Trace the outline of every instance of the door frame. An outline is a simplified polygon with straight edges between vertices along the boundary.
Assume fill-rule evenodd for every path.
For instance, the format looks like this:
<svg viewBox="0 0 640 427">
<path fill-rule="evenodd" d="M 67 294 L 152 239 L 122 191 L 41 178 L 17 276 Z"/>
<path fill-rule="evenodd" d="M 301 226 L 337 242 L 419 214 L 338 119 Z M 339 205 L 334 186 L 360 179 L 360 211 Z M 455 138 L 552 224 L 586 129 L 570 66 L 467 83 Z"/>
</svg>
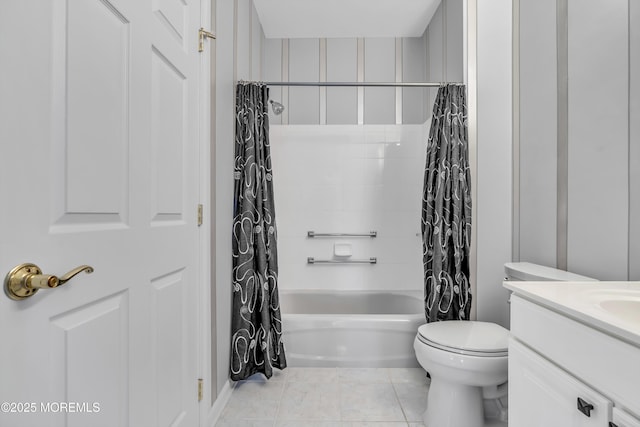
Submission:
<svg viewBox="0 0 640 427">
<path fill-rule="evenodd" d="M 217 370 L 212 368 L 216 365 L 216 326 L 212 308 L 215 304 L 214 267 L 214 245 L 215 237 L 213 196 L 214 188 L 212 184 L 214 178 L 215 114 L 215 39 L 208 39 L 205 43 L 205 50 L 199 54 L 199 112 L 198 142 L 199 146 L 199 202 L 203 208 L 203 214 L 199 240 L 198 317 L 198 378 L 203 381 L 202 396 L 199 411 L 200 427 L 209 426 L 211 419 L 211 409 L 217 397 Z M 215 34 L 215 0 L 200 0 L 200 27 Z"/>
</svg>

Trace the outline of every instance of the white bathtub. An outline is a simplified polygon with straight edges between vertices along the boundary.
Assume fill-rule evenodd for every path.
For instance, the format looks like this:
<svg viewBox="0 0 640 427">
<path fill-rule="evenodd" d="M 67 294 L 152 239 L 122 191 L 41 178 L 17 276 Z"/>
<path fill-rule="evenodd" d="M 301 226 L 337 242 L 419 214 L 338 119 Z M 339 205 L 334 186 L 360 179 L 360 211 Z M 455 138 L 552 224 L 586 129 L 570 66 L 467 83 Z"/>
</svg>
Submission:
<svg viewBox="0 0 640 427">
<path fill-rule="evenodd" d="M 279 290 L 283 323 L 283 337 L 288 365 L 294 367 L 310 366 L 323 367 L 418 367 L 413 348 L 413 343 L 418 327 L 425 322 L 422 291 L 297 291 Z"/>
</svg>

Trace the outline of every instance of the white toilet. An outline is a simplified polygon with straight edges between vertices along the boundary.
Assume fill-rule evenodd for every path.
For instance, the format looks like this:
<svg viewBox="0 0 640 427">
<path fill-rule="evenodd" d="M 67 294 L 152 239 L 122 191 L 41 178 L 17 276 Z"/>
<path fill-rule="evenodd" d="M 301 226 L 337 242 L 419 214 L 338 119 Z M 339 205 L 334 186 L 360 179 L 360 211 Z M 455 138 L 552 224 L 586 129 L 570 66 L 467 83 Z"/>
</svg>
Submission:
<svg viewBox="0 0 640 427">
<path fill-rule="evenodd" d="M 506 383 L 508 376 L 508 330 L 494 323 L 475 321 L 446 321 L 430 323 L 420 326 L 414 342 L 414 347 L 418 362 L 431 375 L 431 383 L 428 395 L 427 406 L 423 419 L 426 427 L 483 427 L 485 422 L 483 397 L 495 399 L 507 396 Z M 594 281 L 594 279 L 543 266 L 524 262 L 505 264 L 506 280 L 533 281 Z"/>
</svg>

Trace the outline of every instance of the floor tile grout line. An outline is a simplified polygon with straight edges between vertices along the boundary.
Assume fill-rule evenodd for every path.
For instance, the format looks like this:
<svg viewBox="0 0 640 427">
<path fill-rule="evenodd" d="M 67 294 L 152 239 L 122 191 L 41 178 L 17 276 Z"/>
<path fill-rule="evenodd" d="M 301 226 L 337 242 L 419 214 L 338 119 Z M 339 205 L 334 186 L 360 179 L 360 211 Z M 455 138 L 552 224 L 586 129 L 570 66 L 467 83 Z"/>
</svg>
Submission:
<svg viewBox="0 0 640 427">
<path fill-rule="evenodd" d="M 344 423 L 343 418 L 344 418 L 343 414 L 342 395 L 342 383 L 340 375 L 340 371 L 337 367 L 336 370 L 336 380 L 338 387 L 338 406 L 339 410 L 338 412 L 339 416 L 338 416 L 341 427 Z"/>
<path fill-rule="evenodd" d="M 393 390 L 401 410 L 406 422 L 407 426 L 409 425 L 409 421 L 406 413 L 399 396 L 396 388 L 396 384 L 394 383 L 392 383 Z"/>
<path fill-rule="evenodd" d="M 279 399 L 278 402 L 278 407 L 276 411 L 272 426 L 274 427 L 276 426 L 278 422 L 283 399 L 284 399 L 285 391 L 289 382 L 289 377 L 288 373 L 284 375 L 284 376 L 281 394 Z"/>
</svg>

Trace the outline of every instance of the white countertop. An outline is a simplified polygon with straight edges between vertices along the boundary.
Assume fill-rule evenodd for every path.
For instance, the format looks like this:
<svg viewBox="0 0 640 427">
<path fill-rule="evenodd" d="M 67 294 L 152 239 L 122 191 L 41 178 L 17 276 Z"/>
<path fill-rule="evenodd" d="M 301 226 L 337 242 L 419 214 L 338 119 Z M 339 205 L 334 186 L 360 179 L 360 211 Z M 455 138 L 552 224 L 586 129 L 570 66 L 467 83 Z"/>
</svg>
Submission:
<svg viewBox="0 0 640 427">
<path fill-rule="evenodd" d="M 640 282 L 530 282 L 504 281 L 503 286 L 519 296 L 566 315 L 588 325 L 640 347 Z"/>
</svg>

